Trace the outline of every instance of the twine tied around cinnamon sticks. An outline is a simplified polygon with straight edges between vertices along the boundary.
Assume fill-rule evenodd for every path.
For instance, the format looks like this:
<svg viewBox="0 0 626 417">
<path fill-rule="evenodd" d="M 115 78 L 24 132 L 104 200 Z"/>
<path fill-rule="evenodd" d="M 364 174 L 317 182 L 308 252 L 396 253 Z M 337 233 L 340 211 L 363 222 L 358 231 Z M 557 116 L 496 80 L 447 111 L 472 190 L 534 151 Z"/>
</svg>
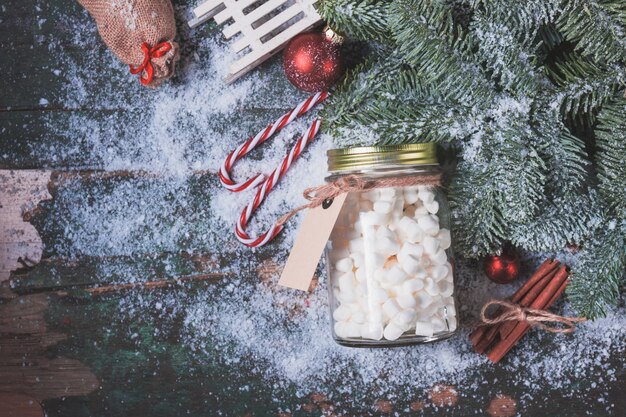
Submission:
<svg viewBox="0 0 626 417">
<path fill-rule="evenodd" d="M 338 196 L 345 193 L 365 191 L 378 188 L 417 186 L 439 186 L 441 183 L 441 173 L 423 174 L 411 176 L 392 177 L 388 178 L 372 179 L 367 180 L 357 175 L 349 175 L 340 177 L 333 181 L 326 184 L 314 187 L 306 188 L 303 193 L 304 198 L 310 202 L 296 208 L 279 218 L 276 224 L 281 226 L 296 214 L 302 210 L 309 208 L 314 208 L 326 204 L 331 204 L 333 199 Z"/>
<path fill-rule="evenodd" d="M 555 328 L 562 333 L 568 333 L 574 330 L 574 324 L 586 320 L 582 318 L 563 318 L 552 314 L 547 311 L 565 290 L 568 284 L 569 271 L 566 265 L 552 259 L 547 259 L 510 298 L 508 302 L 496 302 L 490 301 L 483 309 L 481 313 L 484 323 L 473 331 L 470 335 L 470 340 L 476 352 L 486 355 L 492 362 L 497 363 L 513 348 L 532 326 L 539 327 L 546 326 L 545 322 L 565 323 L 565 328 Z M 494 304 L 498 306 L 494 315 L 489 318 L 485 317 L 487 308 Z M 561 320 L 566 319 L 572 321 L 566 323 Z"/>
<path fill-rule="evenodd" d="M 480 316 L 483 323 L 489 325 L 510 321 L 515 322 L 526 322 L 532 327 L 537 327 L 549 332 L 556 333 L 570 333 L 574 331 L 577 323 L 583 322 L 587 319 L 579 317 L 567 317 L 558 315 L 544 310 L 520 306 L 519 304 L 497 300 L 491 300 L 483 306 Z M 501 313 L 497 316 L 492 318 L 487 317 L 486 313 L 489 308 L 495 305 L 502 307 Z M 559 323 L 565 327 L 549 326 L 545 324 L 546 322 Z"/>
</svg>

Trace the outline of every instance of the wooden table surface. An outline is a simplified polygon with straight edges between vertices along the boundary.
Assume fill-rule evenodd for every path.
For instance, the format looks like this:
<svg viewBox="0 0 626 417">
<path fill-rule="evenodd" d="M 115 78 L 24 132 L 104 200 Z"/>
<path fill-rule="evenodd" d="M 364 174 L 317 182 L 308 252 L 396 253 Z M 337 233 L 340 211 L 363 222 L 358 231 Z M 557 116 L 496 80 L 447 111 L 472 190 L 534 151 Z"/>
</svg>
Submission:
<svg viewBox="0 0 626 417">
<path fill-rule="evenodd" d="M 595 388 L 592 381 L 580 380 L 571 386 L 555 388 L 537 379 L 542 395 L 527 396 L 524 384 L 513 383 L 506 364 L 482 366 L 467 378 L 471 385 L 448 387 L 448 381 L 436 381 L 444 392 L 433 392 L 433 386 L 417 387 L 411 397 L 390 400 L 365 393 L 360 405 L 329 387 L 299 398 L 296 387 L 275 389 L 271 382 L 252 372 L 244 359 L 239 365 L 226 365 L 218 348 L 208 346 L 209 359 L 182 343 L 183 312 L 161 315 L 153 310 L 120 313 L 120 303 L 139 296 L 145 306 L 171 296 L 182 304 L 211 286 L 224 286 L 232 276 L 252 281 L 276 276 L 284 251 L 271 246 L 251 253 L 223 236 L 228 231 L 209 227 L 212 190 L 219 186 L 213 171 L 197 171 L 177 187 L 169 177 L 140 170 L 101 171 L 110 163 L 77 134 L 77 122 L 90 121 L 85 130 L 103 129 L 102 139 L 114 145 L 133 138 L 123 127 L 139 120 L 156 93 L 142 88 L 111 55 L 97 37 L 92 21 L 74 0 L 29 1 L 7 0 L 0 5 L 0 75 L 0 246 L 0 400 L 0 416 L 54 416 L 169 416 L 186 414 L 195 416 L 354 415 L 408 415 L 575 416 L 626 415 L 625 354 L 617 351 L 609 361 L 618 374 L 604 387 Z M 175 244 L 139 237 L 123 251 L 94 254 L 77 251 L 76 233 L 92 233 L 91 239 L 106 241 L 92 225 L 82 225 L 76 210 L 97 207 L 93 195 L 106 202 L 106 196 L 128 192 L 129 201 L 164 190 L 156 219 L 156 233 L 175 235 Z M 279 99 L 292 95 L 275 59 L 262 67 L 276 101 L 246 102 L 230 123 L 216 124 L 214 132 L 252 131 L 285 110 Z M 189 83 L 186 68 L 206 60 L 207 51 L 200 46 L 204 38 L 220 39 L 209 24 L 190 34 L 183 21 L 194 2 L 176 2 L 183 56 L 175 84 Z M 201 236 L 213 236 L 216 247 L 203 249 Z M 173 216 L 184 220 L 187 233 L 181 233 Z M 128 339 L 129 332 L 139 336 L 141 343 Z M 117 213 L 128 208 L 112 206 L 107 209 Z M 131 134 L 148 136 L 148 130 Z"/>
</svg>

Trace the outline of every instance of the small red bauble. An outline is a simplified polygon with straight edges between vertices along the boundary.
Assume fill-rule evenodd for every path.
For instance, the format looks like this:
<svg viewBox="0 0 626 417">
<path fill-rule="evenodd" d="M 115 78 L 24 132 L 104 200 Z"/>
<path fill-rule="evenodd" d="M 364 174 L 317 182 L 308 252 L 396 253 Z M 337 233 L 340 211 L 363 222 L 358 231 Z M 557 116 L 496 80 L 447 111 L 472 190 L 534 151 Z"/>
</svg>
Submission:
<svg viewBox="0 0 626 417">
<path fill-rule="evenodd" d="M 292 84 L 299 89 L 308 92 L 316 92 L 328 89 L 342 76 L 344 67 L 340 49 L 340 43 L 336 42 L 327 33 L 309 32 L 297 35 L 290 41 L 284 51 L 283 58 L 283 64 L 285 75 Z"/>
<path fill-rule="evenodd" d="M 487 276 L 493 281 L 500 284 L 507 284 L 513 282 L 519 277 L 520 267 L 520 260 L 518 255 L 513 251 L 506 251 L 501 255 L 495 255 L 487 256 L 484 260 L 484 269 Z"/>
</svg>

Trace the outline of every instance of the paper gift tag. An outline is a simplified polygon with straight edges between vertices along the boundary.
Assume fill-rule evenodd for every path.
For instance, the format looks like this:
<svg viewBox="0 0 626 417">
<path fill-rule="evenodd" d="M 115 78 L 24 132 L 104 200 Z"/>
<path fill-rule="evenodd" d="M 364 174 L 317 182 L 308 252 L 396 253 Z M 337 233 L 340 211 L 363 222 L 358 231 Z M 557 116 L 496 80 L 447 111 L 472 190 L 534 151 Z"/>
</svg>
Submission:
<svg viewBox="0 0 626 417">
<path fill-rule="evenodd" d="M 325 246 L 347 196 L 346 192 L 334 198 L 330 204 L 326 203 L 308 210 L 302 223 L 278 284 L 287 287 L 307 291 L 309 287 Z"/>
</svg>

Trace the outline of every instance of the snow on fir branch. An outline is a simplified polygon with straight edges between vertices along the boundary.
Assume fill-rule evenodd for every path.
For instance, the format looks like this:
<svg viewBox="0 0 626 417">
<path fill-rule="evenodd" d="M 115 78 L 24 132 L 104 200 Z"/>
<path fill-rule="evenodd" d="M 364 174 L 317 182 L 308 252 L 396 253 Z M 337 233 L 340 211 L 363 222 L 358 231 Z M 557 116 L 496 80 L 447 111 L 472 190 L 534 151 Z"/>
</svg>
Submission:
<svg viewBox="0 0 626 417">
<path fill-rule="evenodd" d="M 336 29 L 355 39 L 374 40 L 380 45 L 366 63 L 355 69 L 338 88 L 324 112 L 326 127 L 334 136 L 338 146 L 405 143 L 431 141 L 448 143 L 458 158 L 450 186 L 456 251 L 473 258 L 498 251 L 506 241 L 531 251 L 558 251 L 568 244 L 582 245 L 579 265 L 576 269 L 568 295 L 580 313 L 592 318 L 606 314 L 607 307 L 616 303 L 625 272 L 626 254 L 610 248 L 624 248 L 626 213 L 626 100 L 623 96 L 626 83 L 626 4 L 621 0 L 548 0 L 529 2 L 462 0 L 447 1 L 411 0 L 322 0 L 320 12 Z M 364 133 L 355 138 L 341 136 L 346 126 Z"/>
</svg>

